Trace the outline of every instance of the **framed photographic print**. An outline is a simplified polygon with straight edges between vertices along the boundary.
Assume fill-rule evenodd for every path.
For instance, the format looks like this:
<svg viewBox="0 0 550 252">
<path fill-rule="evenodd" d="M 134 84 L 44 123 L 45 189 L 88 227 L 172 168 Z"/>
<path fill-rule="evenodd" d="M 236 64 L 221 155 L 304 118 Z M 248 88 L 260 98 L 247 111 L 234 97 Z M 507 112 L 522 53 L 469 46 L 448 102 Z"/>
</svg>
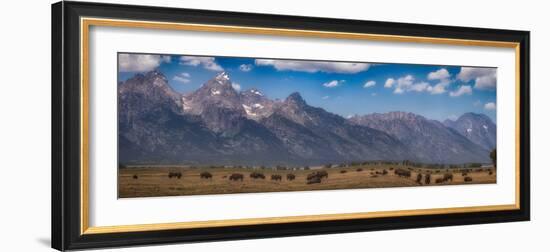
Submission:
<svg viewBox="0 0 550 252">
<path fill-rule="evenodd" d="M 259 14 L 64 1 L 52 5 L 52 248 L 64 250 L 161 243 L 240 239 L 486 223 L 529 220 L 529 31 L 519 31 Z"/>
</svg>

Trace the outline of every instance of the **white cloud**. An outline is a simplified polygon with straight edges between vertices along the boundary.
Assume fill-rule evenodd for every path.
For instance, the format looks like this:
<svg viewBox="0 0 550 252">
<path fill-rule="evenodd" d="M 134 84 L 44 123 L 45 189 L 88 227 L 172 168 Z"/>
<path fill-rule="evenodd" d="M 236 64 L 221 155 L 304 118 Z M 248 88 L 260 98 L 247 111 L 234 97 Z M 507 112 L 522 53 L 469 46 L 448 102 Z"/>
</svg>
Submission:
<svg viewBox="0 0 550 252">
<path fill-rule="evenodd" d="M 180 64 L 184 65 L 193 66 L 199 66 L 199 65 L 208 70 L 215 71 L 222 71 L 224 70 L 220 65 L 215 62 L 215 58 L 213 57 L 207 57 L 187 56 L 183 56 L 181 57 L 180 58 Z"/>
<path fill-rule="evenodd" d="M 472 94 L 472 90 L 471 86 L 465 85 L 461 85 L 457 90 L 453 91 L 452 91 L 448 94 L 452 97 L 458 97 L 467 94 L 467 95 L 471 95 Z"/>
<path fill-rule="evenodd" d="M 428 88 L 427 91 L 431 93 L 432 94 L 442 94 L 446 92 L 447 92 L 447 88 L 451 82 L 450 76 L 451 78 L 451 76 L 447 69 L 443 68 L 440 69 L 436 71 L 432 72 L 431 72 L 427 75 L 427 79 L 430 80 L 434 80 L 439 82 L 435 84 L 435 85 Z"/>
<path fill-rule="evenodd" d="M 405 92 L 406 91 L 400 88 L 396 88 L 393 93 L 397 94 L 401 94 Z"/>
<path fill-rule="evenodd" d="M 425 82 L 419 82 L 421 83 L 416 83 L 411 85 L 409 89 L 409 91 L 422 92 L 426 91 L 429 87 L 430 88 L 429 84 Z"/>
<path fill-rule="evenodd" d="M 486 103 L 484 106 L 485 109 L 488 110 L 495 110 L 496 108 L 496 104 L 493 102 L 489 102 L 490 103 Z"/>
<path fill-rule="evenodd" d="M 474 80 L 475 85 L 473 86 L 477 89 L 496 89 L 496 69 L 494 68 L 467 67 L 461 67 L 461 69 L 456 78 L 464 82 L 468 82 Z"/>
<path fill-rule="evenodd" d="M 442 68 L 434 72 L 430 72 L 427 77 L 429 81 L 430 80 L 446 80 L 450 78 L 450 75 L 446 68 Z"/>
<path fill-rule="evenodd" d="M 186 84 L 190 82 L 191 81 L 190 79 L 191 75 L 189 73 L 183 72 L 179 74 L 174 76 L 173 79 L 175 81 L 180 82 Z"/>
<path fill-rule="evenodd" d="M 178 76 L 174 76 L 173 79 L 173 80 L 184 83 L 185 84 L 189 83 L 190 81 L 190 79 L 187 79 L 183 77 Z"/>
<path fill-rule="evenodd" d="M 239 66 L 239 70 L 244 72 L 248 72 L 252 70 L 253 66 L 250 64 L 242 64 Z"/>
<path fill-rule="evenodd" d="M 397 79 L 395 86 L 394 93 L 399 94 L 406 92 L 414 91 L 415 92 L 421 92 L 425 91 L 430 87 L 428 83 L 424 82 L 415 83 L 415 78 L 411 75 L 407 75 L 405 76 Z"/>
<path fill-rule="evenodd" d="M 396 84 L 397 82 L 396 87 L 394 91 L 394 93 L 398 94 L 402 94 L 403 93 L 412 85 L 414 81 L 414 77 L 412 75 L 408 75 L 397 79 Z"/>
<path fill-rule="evenodd" d="M 417 82 L 414 76 L 408 75 L 401 77 L 396 80 L 393 78 L 388 78 L 385 83 L 384 87 L 389 88 L 394 88 L 393 93 L 398 94 L 402 94 L 406 92 L 428 92 L 431 94 L 441 94 L 447 92 L 446 88 L 450 83 L 448 72 L 444 68 L 443 71 L 441 70 L 431 73 L 431 77 L 428 77 L 428 79 L 432 79 L 439 80 L 439 82 L 433 86 L 429 83 L 424 81 Z"/>
<path fill-rule="evenodd" d="M 494 75 L 489 75 L 483 76 L 476 78 L 475 84 L 475 88 L 480 89 L 495 89 L 496 87 L 496 74 Z"/>
<path fill-rule="evenodd" d="M 323 100 L 329 99 L 331 97 L 329 96 L 325 96 L 321 97 Z"/>
<path fill-rule="evenodd" d="M 323 86 L 328 88 L 332 88 L 340 86 L 343 82 L 346 82 L 343 80 L 334 80 L 327 82 L 323 83 Z"/>
<path fill-rule="evenodd" d="M 118 57 L 119 71 L 124 72 L 144 72 L 151 71 L 159 67 L 161 63 L 166 63 L 171 61 L 171 57 L 169 56 L 156 55 L 144 54 L 119 54 Z"/>
<path fill-rule="evenodd" d="M 377 93 L 372 93 L 371 96 L 377 96 Z"/>
<path fill-rule="evenodd" d="M 239 83 L 233 82 L 232 83 L 233 90 L 234 88 L 236 91 L 240 91 L 241 89 L 241 85 Z"/>
<path fill-rule="evenodd" d="M 367 81 L 363 86 L 365 88 L 367 88 L 372 87 L 376 85 L 376 81 L 370 80 L 371 81 Z"/>
<path fill-rule="evenodd" d="M 448 85 L 448 83 L 438 83 L 437 85 L 431 86 L 427 88 L 427 91 L 434 95 L 438 94 L 442 94 L 446 92 L 447 91 L 446 88 Z"/>
<path fill-rule="evenodd" d="M 349 74 L 356 73 L 368 70 L 371 65 L 372 64 L 364 63 L 332 62 L 306 61 L 282 60 L 260 59 L 256 59 L 255 64 L 259 66 L 272 66 L 279 71 L 283 71 L 287 70 L 292 71 L 296 71 L 312 73 L 319 72 L 336 73 L 340 73 Z"/>
<path fill-rule="evenodd" d="M 392 88 L 395 82 L 395 79 L 391 78 L 388 78 L 385 83 L 384 86 L 386 88 Z"/>
</svg>

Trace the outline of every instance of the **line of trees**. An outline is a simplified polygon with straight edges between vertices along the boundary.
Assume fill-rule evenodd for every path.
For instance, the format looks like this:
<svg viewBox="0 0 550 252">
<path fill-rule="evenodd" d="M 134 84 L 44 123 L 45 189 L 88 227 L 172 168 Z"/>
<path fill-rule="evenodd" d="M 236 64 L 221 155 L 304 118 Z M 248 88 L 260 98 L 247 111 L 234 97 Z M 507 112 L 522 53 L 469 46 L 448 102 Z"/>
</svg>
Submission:
<svg viewBox="0 0 550 252">
<path fill-rule="evenodd" d="M 410 160 L 403 160 L 401 161 L 358 161 L 346 162 L 337 164 L 329 163 L 322 165 L 323 168 L 340 168 L 361 166 L 376 165 L 399 165 L 418 168 L 438 169 L 449 168 L 476 168 L 483 167 L 481 163 L 452 164 L 437 164 L 414 162 Z M 241 168 L 253 169 L 254 168 L 265 169 L 288 170 L 309 170 L 310 166 L 307 165 L 303 166 L 297 166 L 277 165 L 273 167 L 263 165 L 259 166 L 229 165 L 211 165 L 206 167 L 196 166 L 190 166 L 190 168 Z M 497 156 L 496 149 L 493 149 L 489 155 L 493 165 L 496 169 L 496 160 Z M 119 168 L 125 168 L 129 166 L 123 164 L 119 164 Z"/>
</svg>

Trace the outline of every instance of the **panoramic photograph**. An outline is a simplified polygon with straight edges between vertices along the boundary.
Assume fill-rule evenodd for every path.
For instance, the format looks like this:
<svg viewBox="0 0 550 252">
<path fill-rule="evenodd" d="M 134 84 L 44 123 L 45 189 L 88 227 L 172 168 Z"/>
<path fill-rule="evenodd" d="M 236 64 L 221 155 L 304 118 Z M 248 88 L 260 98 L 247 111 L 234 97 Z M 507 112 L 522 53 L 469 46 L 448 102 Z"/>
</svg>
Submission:
<svg viewBox="0 0 550 252">
<path fill-rule="evenodd" d="M 118 53 L 117 105 L 118 129 L 118 198 L 323 190 L 485 184 L 496 183 L 496 101 L 497 69 L 490 67 L 455 66 L 287 59 L 129 53 Z"/>
</svg>

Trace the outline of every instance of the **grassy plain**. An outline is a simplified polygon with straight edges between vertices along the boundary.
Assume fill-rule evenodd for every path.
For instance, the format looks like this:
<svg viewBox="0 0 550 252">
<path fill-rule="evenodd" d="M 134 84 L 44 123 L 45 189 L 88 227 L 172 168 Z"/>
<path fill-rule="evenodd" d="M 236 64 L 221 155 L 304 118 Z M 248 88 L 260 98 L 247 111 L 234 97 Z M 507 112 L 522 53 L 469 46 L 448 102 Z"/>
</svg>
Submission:
<svg viewBox="0 0 550 252">
<path fill-rule="evenodd" d="M 464 168 L 442 169 L 415 168 L 402 165 L 362 165 L 353 167 L 331 168 L 324 168 L 305 170 L 283 170 L 261 169 L 231 168 L 199 168 L 179 167 L 139 166 L 119 168 L 118 179 L 118 193 L 120 198 L 189 195 L 272 192 L 295 191 L 372 188 L 422 186 L 496 183 L 496 170 L 492 168 L 472 168 L 464 174 Z M 320 183 L 308 184 L 307 175 L 318 171 L 324 171 L 328 172 L 328 178 L 323 178 Z M 410 171 L 410 177 L 398 176 L 395 172 L 397 168 Z M 443 178 L 444 174 L 452 174 L 454 179 L 440 183 L 436 183 L 437 178 Z M 249 177 L 252 172 L 262 173 L 266 179 L 256 179 Z M 243 174 L 243 180 L 230 180 L 231 174 Z M 209 172 L 213 178 L 201 178 L 201 172 Z M 272 180 L 270 175 L 281 175 L 282 180 Z M 295 174 L 295 180 L 287 180 L 287 174 Z M 425 176 L 430 173 L 430 183 L 426 185 Z M 422 175 L 421 183 L 417 182 L 418 173 Z M 169 177 L 169 173 L 181 175 L 180 179 L 176 176 Z M 471 177 L 471 181 L 466 182 L 464 177 Z M 385 169 L 387 174 L 383 174 Z"/>
</svg>

